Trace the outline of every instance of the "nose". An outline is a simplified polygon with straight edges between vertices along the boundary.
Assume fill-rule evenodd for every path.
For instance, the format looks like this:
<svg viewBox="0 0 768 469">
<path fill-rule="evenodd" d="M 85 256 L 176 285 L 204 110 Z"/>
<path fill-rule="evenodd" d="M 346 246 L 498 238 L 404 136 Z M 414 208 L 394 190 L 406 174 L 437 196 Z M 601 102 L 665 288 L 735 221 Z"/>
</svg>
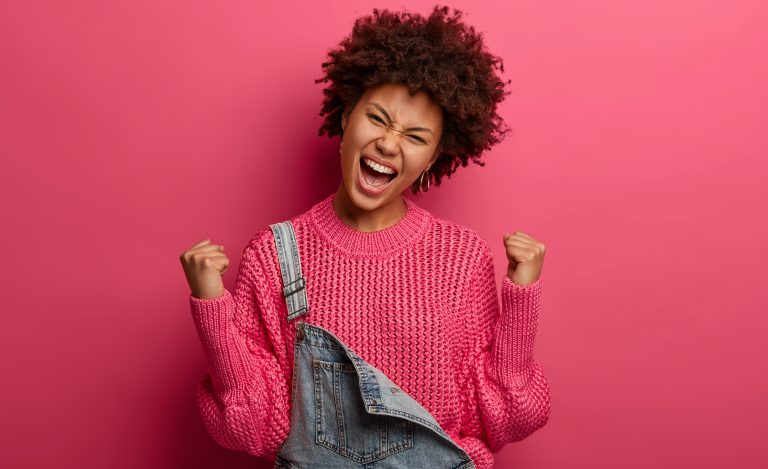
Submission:
<svg viewBox="0 0 768 469">
<path fill-rule="evenodd" d="M 393 131 L 387 130 L 380 138 L 376 140 L 376 146 L 380 153 L 388 156 L 392 156 L 397 154 L 397 148 L 399 137 Z"/>
</svg>

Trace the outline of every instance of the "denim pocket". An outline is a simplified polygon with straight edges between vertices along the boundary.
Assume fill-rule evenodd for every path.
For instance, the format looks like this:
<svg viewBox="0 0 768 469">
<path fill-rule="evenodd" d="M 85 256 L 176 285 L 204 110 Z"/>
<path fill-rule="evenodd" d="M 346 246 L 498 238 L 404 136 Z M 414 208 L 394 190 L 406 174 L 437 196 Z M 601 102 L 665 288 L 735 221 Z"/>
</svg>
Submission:
<svg viewBox="0 0 768 469">
<path fill-rule="evenodd" d="M 413 423 L 406 419 L 386 415 L 370 414 L 366 411 L 360 390 L 358 375 L 353 363 L 332 362 L 313 359 L 313 369 L 316 423 L 315 428 L 316 443 L 359 463 L 369 463 L 413 447 Z"/>
</svg>

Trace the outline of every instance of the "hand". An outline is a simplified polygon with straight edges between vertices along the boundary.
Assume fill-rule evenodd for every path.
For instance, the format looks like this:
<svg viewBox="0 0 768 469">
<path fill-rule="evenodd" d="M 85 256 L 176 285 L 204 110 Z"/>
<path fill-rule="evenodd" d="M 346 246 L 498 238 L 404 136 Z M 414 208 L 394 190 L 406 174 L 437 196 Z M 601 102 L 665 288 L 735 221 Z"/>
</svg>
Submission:
<svg viewBox="0 0 768 469">
<path fill-rule="evenodd" d="M 229 264 L 229 259 L 223 252 L 224 246 L 210 243 L 210 239 L 205 239 L 198 242 L 179 256 L 193 296 L 200 299 L 213 299 L 222 296 L 224 292 L 222 277 Z"/>
<path fill-rule="evenodd" d="M 519 231 L 516 231 L 511 234 L 507 233 L 504 236 L 504 243 L 509 264 L 507 275 L 514 283 L 521 285 L 526 285 L 534 283 L 540 278 L 543 265 L 545 250 L 545 245 L 537 241 L 528 235 Z"/>
</svg>

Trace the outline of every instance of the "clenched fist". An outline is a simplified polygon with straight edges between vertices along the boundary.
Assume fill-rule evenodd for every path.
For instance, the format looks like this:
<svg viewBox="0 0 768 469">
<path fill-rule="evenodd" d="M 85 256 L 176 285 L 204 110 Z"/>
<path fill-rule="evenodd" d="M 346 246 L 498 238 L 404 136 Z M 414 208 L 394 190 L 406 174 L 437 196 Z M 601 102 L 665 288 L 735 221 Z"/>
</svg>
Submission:
<svg viewBox="0 0 768 469">
<path fill-rule="evenodd" d="M 545 250 L 545 245 L 537 241 L 530 236 L 520 231 L 516 231 L 511 234 L 508 233 L 504 235 L 504 242 L 506 250 L 506 254 L 509 262 L 507 276 L 515 283 L 521 285 L 526 285 L 534 283 L 540 278 L 541 272 L 543 266 Z"/>
<path fill-rule="evenodd" d="M 179 256 L 193 297 L 201 299 L 213 299 L 224 295 L 224 288 L 222 276 L 229 265 L 229 258 L 223 253 L 224 247 L 221 245 L 211 244 L 209 239 L 205 239 L 198 242 Z"/>
</svg>

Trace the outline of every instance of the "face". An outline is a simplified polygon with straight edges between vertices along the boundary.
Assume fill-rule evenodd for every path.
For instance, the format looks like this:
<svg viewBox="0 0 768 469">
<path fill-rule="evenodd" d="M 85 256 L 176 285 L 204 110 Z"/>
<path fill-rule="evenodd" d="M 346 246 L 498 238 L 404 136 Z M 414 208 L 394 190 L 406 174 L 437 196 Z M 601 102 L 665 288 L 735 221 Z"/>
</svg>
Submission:
<svg viewBox="0 0 768 469">
<path fill-rule="evenodd" d="M 441 108 L 423 91 L 411 96 L 406 85 L 388 83 L 366 90 L 353 109 L 348 109 L 342 118 L 343 138 L 341 149 L 341 161 L 343 184 L 350 200 L 360 208 L 371 210 L 400 199 L 402 192 L 408 189 L 434 162 L 439 155 L 439 143 L 442 132 L 443 121 Z M 365 156 L 394 171 L 390 176 L 377 174 L 374 168 L 367 167 L 364 161 Z"/>
</svg>

